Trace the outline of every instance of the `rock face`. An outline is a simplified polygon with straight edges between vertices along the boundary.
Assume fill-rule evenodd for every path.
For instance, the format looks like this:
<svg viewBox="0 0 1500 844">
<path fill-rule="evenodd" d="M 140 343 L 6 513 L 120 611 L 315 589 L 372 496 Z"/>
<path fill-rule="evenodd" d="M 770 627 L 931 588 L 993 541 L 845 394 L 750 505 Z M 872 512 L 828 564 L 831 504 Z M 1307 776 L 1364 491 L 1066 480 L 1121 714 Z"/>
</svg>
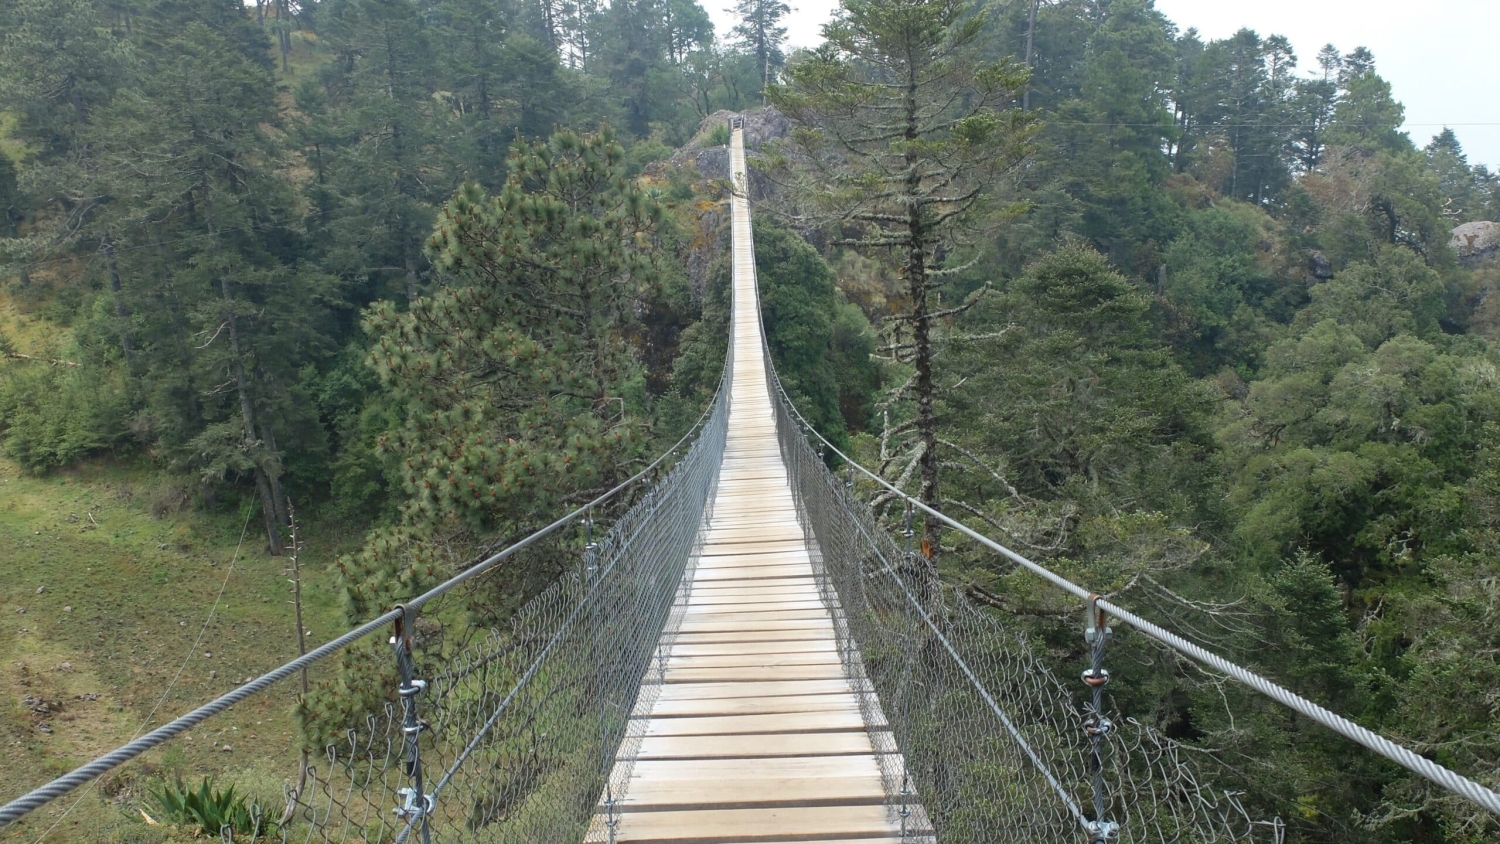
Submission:
<svg viewBox="0 0 1500 844">
<path fill-rule="evenodd" d="M 773 106 L 742 112 L 720 110 L 704 119 L 692 139 L 665 161 L 648 165 L 645 172 L 649 177 L 666 179 L 670 171 L 696 172 L 697 201 L 695 205 L 697 230 L 684 256 L 695 297 L 703 294 L 709 269 L 727 244 L 729 152 L 727 144 L 711 144 L 715 130 L 727 126 L 732 117 L 744 118 L 745 143 L 748 149 L 759 149 L 767 140 L 789 136 L 792 128 L 790 120 Z M 774 201 L 779 188 L 752 168 L 750 172 L 750 194 L 757 202 Z"/>
<path fill-rule="evenodd" d="M 1472 267 L 1500 253 L 1500 223 L 1485 221 L 1465 223 L 1453 229 L 1450 244 L 1462 264 Z"/>
<path fill-rule="evenodd" d="M 1308 265 L 1308 270 L 1312 277 L 1319 281 L 1326 281 L 1334 277 L 1332 262 L 1324 253 L 1318 250 L 1314 250 L 1309 254 Z"/>
</svg>

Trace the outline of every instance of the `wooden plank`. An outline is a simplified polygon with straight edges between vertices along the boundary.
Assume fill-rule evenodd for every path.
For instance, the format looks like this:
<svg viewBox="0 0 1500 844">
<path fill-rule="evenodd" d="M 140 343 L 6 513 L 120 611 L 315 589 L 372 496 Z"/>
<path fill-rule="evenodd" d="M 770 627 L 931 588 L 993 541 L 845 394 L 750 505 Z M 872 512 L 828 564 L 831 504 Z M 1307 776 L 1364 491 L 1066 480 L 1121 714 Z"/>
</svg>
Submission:
<svg viewBox="0 0 1500 844">
<path fill-rule="evenodd" d="M 752 667 L 764 668 L 806 665 L 840 664 L 839 654 L 834 648 L 828 648 L 812 651 L 796 652 L 748 653 L 690 656 L 672 653 L 667 662 L 668 668 L 700 669 L 707 668 Z"/>
<path fill-rule="evenodd" d="M 636 712 L 636 716 L 646 716 L 659 718 L 811 712 L 859 711 L 859 701 L 852 695 L 807 695 L 772 697 L 687 699 L 677 700 L 656 700 L 649 712 Z"/>
<path fill-rule="evenodd" d="M 769 681 L 786 680 L 808 680 L 839 679 L 845 676 L 842 666 L 836 662 L 827 664 L 772 666 L 709 667 L 701 668 L 669 667 L 663 681 L 668 684 L 685 683 Z"/>
<path fill-rule="evenodd" d="M 672 657 L 717 656 L 729 656 L 749 654 L 763 655 L 807 653 L 837 653 L 837 643 L 832 639 L 768 642 L 738 642 L 695 644 L 676 642 L 669 648 Z"/>
<path fill-rule="evenodd" d="M 772 642 L 813 640 L 820 641 L 834 641 L 831 630 L 800 629 L 793 630 L 753 631 L 738 631 L 707 633 L 678 633 L 674 641 L 686 643 Z"/>
<path fill-rule="evenodd" d="M 844 755 L 871 755 L 874 749 L 868 735 L 860 732 L 826 732 L 822 733 L 706 736 L 649 736 L 642 739 L 638 751 L 638 762 L 672 759 L 774 758 L 821 757 Z"/>
<path fill-rule="evenodd" d="M 833 631 L 831 619 L 825 617 L 816 619 L 775 621 L 760 621 L 698 622 L 691 619 L 684 620 L 679 629 L 679 635 L 706 633 L 759 633 L 782 632 L 798 630 L 825 631 L 830 637 Z"/>
<path fill-rule="evenodd" d="M 830 732 L 857 731 L 863 733 L 866 725 L 856 709 L 851 711 L 782 713 L 763 715 L 738 715 L 668 718 L 652 718 L 646 725 L 644 734 L 648 736 L 696 736 Z"/>
<path fill-rule="evenodd" d="M 779 604 L 768 604 L 765 608 L 747 609 L 738 609 L 733 607 L 713 606 L 686 610 L 683 622 L 704 623 L 724 623 L 746 621 L 760 623 L 760 622 L 790 620 L 829 620 L 829 614 L 819 601 L 811 608 L 784 608 Z"/>
<path fill-rule="evenodd" d="M 632 779 L 619 804 L 620 811 L 669 811 L 689 809 L 718 809 L 868 805 L 883 805 L 886 796 L 882 779 L 868 775 L 805 777 L 780 775 L 772 777 L 742 778 L 734 780 L 733 788 L 726 788 L 723 781 L 690 777 L 690 771 L 683 771 L 684 780 L 667 780 L 648 778 Z"/>
<path fill-rule="evenodd" d="M 791 807 L 695 810 L 667 812 L 623 812 L 617 829 L 618 841 L 645 844 L 652 842 L 674 842 L 681 844 L 721 844 L 789 839 L 813 840 L 835 837 L 866 837 L 899 833 L 899 823 L 893 823 L 883 805 L 861 806 Z"/>
<path fill-rule="evenodd" d="M 826 611 L 826 605 L 818 598 L 816 592 L 808 591 L 805 597 L 798 595 L 731 595 L 695 596 L 686 603 L 685 610 L 690 614 L 707 610 L 733 608 L 741 612 L 756 612 L 802 610 L 817 610 Z"/>
<path fill-rule="evenodd" d="M 680 684 L 666 684 L 660 690 L 660 700 L 672 699 L 728 697 L 744 698 L 763 696 L 850 694 L 850 686 L 846 680 L 786 680 L 781 681 Z"/>
</svg>

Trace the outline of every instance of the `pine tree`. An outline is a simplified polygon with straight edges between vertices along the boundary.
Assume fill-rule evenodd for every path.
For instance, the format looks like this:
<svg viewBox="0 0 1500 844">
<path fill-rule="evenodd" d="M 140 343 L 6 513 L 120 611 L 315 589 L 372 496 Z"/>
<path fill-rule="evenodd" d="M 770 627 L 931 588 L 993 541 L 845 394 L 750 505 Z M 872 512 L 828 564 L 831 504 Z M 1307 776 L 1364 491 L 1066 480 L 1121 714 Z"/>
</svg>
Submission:
<svg viewBox="0 0 1500 844">
<path fill-rule="evenodd" d="M 802 180 L 801 198 L 814 219 L 838 230 L 837 242 L 896 263 L 905 285 L 904 312 L 892 319 L 889 350 L 913 372 L 889 399 L 914 405 L 910 419 L 892 422 L 884 437 L 894 448 L 886 463 L 904 484 L 915 472 L 920 500 L 934 509 L 940 509 L 938 422 L 939 388 L 932 372 L 938 331 L 946 314 L 934 299 L 935 291 L 968 263 L 959 254 L 969 241 L 965 235 L 994 221 L 994 183 L 1028 153 L 1034 118 L 1012 106 L 1025 84 L 1026 72 L 1012 61 L 986 62 L 977 53 L 985 17 L 964 0 L 845 0 L 841 13 L 825 29 L 826 45 L 788 70 L 789 84 L 769 88 L 769 99 L 798 124 L 792 148 L 772 166 L 786 166 Z M 934 555 L 938 550 L 939 522 L 928 519 L 923 541 Z"/>
<path fill-rule="evenodd" d="M 783 0 L 738 0 L 732 10 L 741 21 L 731 29 L 731 34 L 754 55 L 763 88 L 776 81 L 775 77 L 785 64 L 785 57 L 783 49 L 788 29 L 780 23 L 790 12 L 790 6 Z"/>
<path fill-rule="evenodd" d="M 140 359 L 133 372 L 140 378 L 145 408 L 141 423 L 175 465 L 194 472 L 207 490 L 226 479 L 249 478 L 254 483 L 271 552 L 282 552 L 280 529 L 289 520 L 284 491 L 284 453 L 278 441 L 296 429 L 314 431 L 295 445 L 314 445 L 322 430 L 307 423 L 311 409 L 300 389 L 299 368 L 328 349 L 327 308 L 334 292 L 325 276 L 296 267 L 292 248 L 293 195 L 279 175 L 280 154 L 261 127 L 276 122 L 275 86 L 267 62 L 249 59 L 236 45 L 233 26 L 227 35 L 202 20 L 152 14 L 137 21 L 138 31 L 153 47 L 138 83 L 115 96 L 87 135 L 98 165 L 89 182 L 107 200 L 96 214 L 112 286 L 128 308 L 116 315 L 129 324 Z"/>
<path fill-rule="evenodd" d="M 642 367 L 626 336 L 638 298 L 658 283 L 656 228 L 662 211 L 646 191 L 624 177 L 624 151 L 608 131 L 583 136 L 564 129 L 546 141 L 518 145 L 510 158 L 507 184 L 492 197 L 471 183 L 460 190 L 441 215 L 427 252 L 449 282 L 402 314 L 389 302 L 378 303 L 366 316 L 366 331 L 377 339 L 368 361 L 404 415 L 403 425 L 386 438 L 385 447 L 399 459 L 407 496 L 399 527 L 374 533 L 365 550 L 346 562 L 362 606 L 375 605 L 412 570 L 432 570 L 439 539 L 460 562 L 495 537 L 536 528 L 569 504 L 584 501 L 619 479 L 643 440 Z"/>
<path fill-rule="evenodd" d="M 365 301 L 384 294 L 392 283 L 411 301 L 419 297 L 427 272 L 421 244 L 431 226 L 435 207 L 455 184 L 429 184 L 429 174 L 451 172 L 448 157 L 453 126 L 452 113 L 434 98 L 437 56 L 427 15 L 409 0 L 343 0 L 318 6 L 319 34 L 336 56 L 321 73 L 323 114 L 314 115 L 319 135 L 334 142 L 307 155 L 318 161 L 329 204 L 326 267 L 371 288 Z"/>
</svg>

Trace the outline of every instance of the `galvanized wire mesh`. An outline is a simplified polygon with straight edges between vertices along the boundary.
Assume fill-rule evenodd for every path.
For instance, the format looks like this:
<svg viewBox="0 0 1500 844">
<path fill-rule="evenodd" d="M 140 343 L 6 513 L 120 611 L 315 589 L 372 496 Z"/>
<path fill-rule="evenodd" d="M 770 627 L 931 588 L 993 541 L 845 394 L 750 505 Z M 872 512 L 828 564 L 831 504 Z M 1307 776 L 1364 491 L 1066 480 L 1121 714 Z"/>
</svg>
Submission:
<svg viewBox="0 0 1500 844">
<path fill-rule="evenodd" d="M 645 722 L 629 718 L 638 707 L 649 707 L 659 682 L 658 649 L 662 631 L 675 628 L 682 584 L 723 454 L 729 402 L 722 398 L 687 455 L 605 534 L 591 540 L 578 569 L 526 604 L 504 631 L 494 631 L 443 664 L 412 699 L 423 728 L 417 738 L 428 801 L 400 791 L 413 785 L 410 755 L 402 753 L 402 711 L 399 704 L 386 705 L 343 743 L 328 747 L 298 799 L 293 819 L 277 833 L 281 840 L 315 842 L 515 842 L 519 844 L 577 844 L 591 825 L 608 822 L 596 812 L 601 796 L 620 789 L 630 770 L 614 761 L 632 758 Z M 403 804 L 422 810 L 400 818 L 392 809 Z"/>
<path fill-rule="evenodd" d="M 824 598 L 835 611 L 835 627 L 846 672 L 861 694 L 865 719 L 878 748 L 900 752 L 884 756 L 883 774 L 891 812 L 901 816 L 912 840 L 934 834 L 938 842 L 1007 842 L 1115 840 L 1127 842 L 1281 841 L 1282 823 L 1250 817 L 1234 794 L 1215 789 L 1203 776 L 1217 764 L 1149 727 L 1111 712 L 1106 694 L 1103 712 L 1095 713 L 1079 681 L 1077 694 L 1058 678 L 1023 628 L 975 605 L 961 593 L 943 586 L 912 547 L 903 548 L 857 496 L 852 480 L 834 477 L 809 441 L 779 388 L 776 405 L 780 443 Z M 1091 746 L 1090 724 L 1099 736 L 1097 763 Z"/>
</svg>

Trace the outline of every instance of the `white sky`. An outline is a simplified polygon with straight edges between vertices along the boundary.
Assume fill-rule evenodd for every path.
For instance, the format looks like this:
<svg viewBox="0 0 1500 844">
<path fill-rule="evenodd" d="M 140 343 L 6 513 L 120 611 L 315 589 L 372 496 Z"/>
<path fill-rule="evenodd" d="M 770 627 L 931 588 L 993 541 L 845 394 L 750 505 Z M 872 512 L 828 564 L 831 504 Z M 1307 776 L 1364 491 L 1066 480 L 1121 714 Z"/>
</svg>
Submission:
<svg viewBox="0 0 1500 844">
<path fill-rule="evenodd" d="M 1330 42 L 1345 53 L 1362 44 L 1374 52 L 1378 72 L 1392 84 L 1395 98 L 1405 105 L 1408 131 L 1420 147 L 1445 125 L 1454 128 L 1473 163 L 1500 165 L 1500 85 L 1496 85 L 1500 54 L 1500 0 L 1304 0 L 1156 0 L 1156 7 L 1183 30 L 1195 26 L 1205 40 L 1226 37 L 1245 26 L 1263 35 L 1280 34 L 1290 39 L 1304 70 L 1316 67 L 1315 54 L 1322 45 Z M 788 20 L 789 40 L 795 46 L 814 46 L 821 40 L 819 30 L 838 0 L 788 0 L 794 9 Z M 731 0 L 700 0 L 715 21 L 716 31 L 722 35 L 732 26 L 732 16 L 725 11 Z"/>
</svg>

